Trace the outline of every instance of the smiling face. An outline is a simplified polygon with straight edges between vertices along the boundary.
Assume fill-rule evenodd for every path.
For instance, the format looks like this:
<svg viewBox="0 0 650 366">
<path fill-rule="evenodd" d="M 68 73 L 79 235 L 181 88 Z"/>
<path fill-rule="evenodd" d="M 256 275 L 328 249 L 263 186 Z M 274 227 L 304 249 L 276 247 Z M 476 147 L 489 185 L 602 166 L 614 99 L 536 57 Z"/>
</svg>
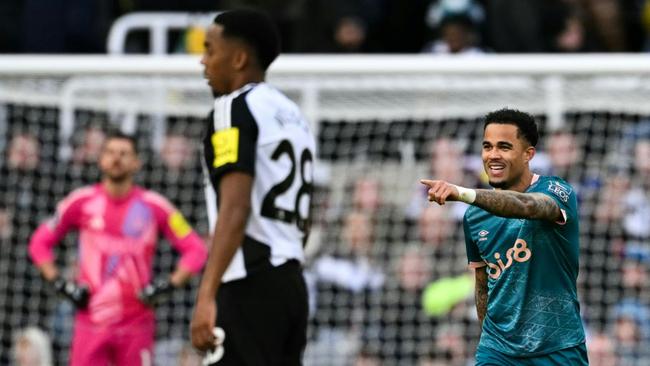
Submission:
<svg viewBox="0 0 650 366">
<path fill-rule="evenodd" d="M 513 124 L 491 123 L 486 126 L 484 133 L 484 138 L 482 148 L 482 158 L 485 170 L 488 176 L 490 185 L 495 188 L 502 189 L 510 189 L 523 191 L 530 184 L 529 180 L 531 176 L 528 163 L 535 154 L 535 148 L 528 143 L 524 138 L 518 136 L 518 127 Z"/>
</svg>

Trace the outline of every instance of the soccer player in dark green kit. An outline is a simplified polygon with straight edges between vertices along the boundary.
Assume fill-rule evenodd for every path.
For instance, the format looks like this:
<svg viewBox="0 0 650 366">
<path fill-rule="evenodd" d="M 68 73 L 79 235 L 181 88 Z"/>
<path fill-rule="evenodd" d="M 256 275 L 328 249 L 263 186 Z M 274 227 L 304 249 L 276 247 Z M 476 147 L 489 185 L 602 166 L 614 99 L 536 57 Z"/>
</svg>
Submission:
<svg viewBox="0 0 650 366">
<path fill-rule="evenodd" d="M 464 228 L 469 266 L 475 270 L 477 311 L 482 330 L 476 354 L 476 364 L 482 366 L 556 365 L 561 366 L 588 365 L 584 331 L 580 316 L 576 285 L 579 251 L 579 230 L 577 201 L 574 189 L 562 178 L 535 175 L 528 166 L 534 156 L 539 134 L 533 117 L 526 113 L 510 109 L 502 109 L 488 114 L 485 119 L 482 158 L 490 183 L 494 190 L 470 189 L 439 180 L 421 180 L 428 188 L 428 199 L 443 206 L 446 201 L 462 201 L 471 205 L 464 215 Z"/>
</svg>

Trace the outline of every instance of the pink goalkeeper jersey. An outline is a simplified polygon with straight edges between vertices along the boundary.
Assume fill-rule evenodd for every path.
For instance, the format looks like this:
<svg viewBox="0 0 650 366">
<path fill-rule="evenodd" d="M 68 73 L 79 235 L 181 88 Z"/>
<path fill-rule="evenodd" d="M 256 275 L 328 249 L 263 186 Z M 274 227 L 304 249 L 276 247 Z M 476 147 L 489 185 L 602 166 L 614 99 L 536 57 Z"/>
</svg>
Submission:
<svg viewBox="0 0 650 366">
<path fill-rule="evenodd" d="M 200 271 L 207 257 L 207 250 L 202 241 L 174 206 L 159 194 L 135 186 L 125 197 L 115 198 L 109 196 L 102 183 L 75 190 L 59 203 L 55 217 L 40 226 L 33 235 L 29 245 L 30 256 L 37 265 L 54 260 L 53 247 L 71 230 L 78 230 L 79 236 L 78 271 L 77 282 L 88 285 L 91 295 L 88 308 L 79 312 L 78 316 L 98 325 L 109 325 L 141 318 L 153 318 L 153 310 L 138 300 L 137 293 L 152 280 L 152 263 L 159 232 L 163 233 L 181 255 L 179 265 L 188 270 L 195 273 Z"/>
</svg>

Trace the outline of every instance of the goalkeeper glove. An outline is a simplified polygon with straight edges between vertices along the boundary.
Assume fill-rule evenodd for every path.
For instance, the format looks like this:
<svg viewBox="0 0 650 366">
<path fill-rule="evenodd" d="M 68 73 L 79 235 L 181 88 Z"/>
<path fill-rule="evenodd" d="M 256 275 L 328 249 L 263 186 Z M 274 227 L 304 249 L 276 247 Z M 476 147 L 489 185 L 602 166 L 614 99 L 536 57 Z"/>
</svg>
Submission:
<svg viewBox="0 0 650 366">
<path fill-rule="evenodd" d="M 68 299 L 79 309 L 83 309 L 87 307 L 90 295 L 88 287 L 84 285 L 78 285 L 73 282 L 67 281 L 61 278 L 56 278 L 52 283 L 54 287 L 57 291 Z"/>
<path fill-rule="evenodd" d="M 138 298 L 144 303 L 150 306 L 156 305 L 158 303 L 168 294 L 172 291 L 174 287 L 169 280 L 158 279 L 143 288 L 138 295 Z"/>
</svg>

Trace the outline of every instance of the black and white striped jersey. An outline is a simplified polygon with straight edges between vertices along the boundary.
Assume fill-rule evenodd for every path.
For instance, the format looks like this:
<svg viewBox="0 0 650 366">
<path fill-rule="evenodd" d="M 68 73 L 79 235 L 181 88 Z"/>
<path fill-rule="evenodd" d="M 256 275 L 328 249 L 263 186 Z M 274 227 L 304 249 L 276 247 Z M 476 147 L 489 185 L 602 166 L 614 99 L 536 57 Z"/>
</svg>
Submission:
<svg viewBox="0 0 650 366">
<path fill-rule="evenodd" d="M 224 275 L 221 282 L 226 282 L 243 278 L 250 274 L 281 265 L 291 259 L 304 260 L 303 245 L 309 229 L 311 200 L 315 152 L 315 140 L 310 127 L 296 104 L 279 91 L 265 83 L 249 84 L 234 92 L 217 98 L 209 120 L 207 133 L 204 142 L 204 165 L 206 172 L 206 199 L 211 232 L 214 232 L 218 208 L 218 189 L 221 178 L 229 172 L 236 171 L 248 173 L 254 177 L 251 201 L 251 212 L 245 231 L 245 238 Z"/>
</svg>

